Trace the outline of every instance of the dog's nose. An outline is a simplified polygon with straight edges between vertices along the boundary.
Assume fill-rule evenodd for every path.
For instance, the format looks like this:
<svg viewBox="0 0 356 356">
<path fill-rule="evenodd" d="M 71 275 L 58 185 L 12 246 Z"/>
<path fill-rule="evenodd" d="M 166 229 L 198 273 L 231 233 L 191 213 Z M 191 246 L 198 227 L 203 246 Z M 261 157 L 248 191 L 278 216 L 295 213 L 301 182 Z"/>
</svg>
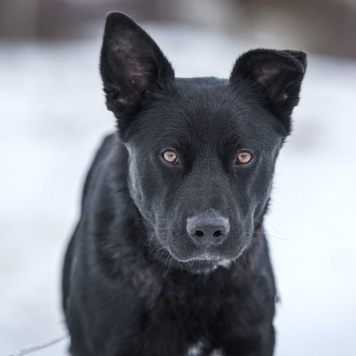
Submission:
<svg viewBox="0 0 356 356">
<path fill-rule="evenodd" d="M 187 223 L 187 230 L 189 235 L 195 244 L 205 246 L 219 245 L 223 242 L 230 229 L 229 219 L 219 216 L 199 215 L 188 218 Z"/>
</svg>

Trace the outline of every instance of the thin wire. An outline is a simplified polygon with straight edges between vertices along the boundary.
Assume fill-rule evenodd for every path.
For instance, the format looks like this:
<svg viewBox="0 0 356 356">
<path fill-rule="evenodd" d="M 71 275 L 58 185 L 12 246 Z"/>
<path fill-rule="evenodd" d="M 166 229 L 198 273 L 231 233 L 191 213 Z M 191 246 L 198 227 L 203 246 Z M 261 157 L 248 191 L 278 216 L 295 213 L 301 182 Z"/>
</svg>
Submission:
<svg viewBox="0 0 356 356">
<path fill-rule="evenodd" d="M 19 352 L 15 354 L 9 355 L 10 356 L 21 356 L 29 354 L 37 351 L 51 346 L 62 341 L 67 338 L 69 337 L 67 335 L 60 338 L 39 346 L 35 346 L 27 349 L 22 350 Z"/>
</svg>

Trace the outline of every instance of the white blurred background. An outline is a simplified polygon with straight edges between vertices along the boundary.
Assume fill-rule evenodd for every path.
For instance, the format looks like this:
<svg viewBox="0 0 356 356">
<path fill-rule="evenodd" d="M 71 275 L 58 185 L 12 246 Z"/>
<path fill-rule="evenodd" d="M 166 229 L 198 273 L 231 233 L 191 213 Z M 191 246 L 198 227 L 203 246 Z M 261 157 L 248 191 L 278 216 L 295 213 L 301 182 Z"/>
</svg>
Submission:
<svg viewBox="0 0 356 356">
<path fill-rule="evenodd" d="M 60 304 L 60 277 L 64 251 L 79 213 L 79 201 L 84 178 L 94 153 L 104 135 L 114 130 L 114 117 L 105 108 L 98 67 L 101 36 L 106 12 L 110 10 L 124 11 L 138 21 L 152 36 L 174 65 L 177 76 L 209 76 L 228 77 L 236 56 L 249 49 L 258 47 L 302 49 L 309 52 L 309 65 L 301 96 L 301 101 L 294 113 L 294 132 L 286 144 L 278 162 L 271 210 L 266 223 L 281 298 L 276 319 L 278 336 L 276 356 L 354 356 L 356 352 L 356 152 L 356 2 L 351 0 L 304 0 L 293 3 L 280 0 L 253 1 L 241 0 L 125 0 L 86 1 L 74 0 L 0 0 L 0 355 L 18 354 L 22 350 L 46 343 L 66 335 Z M 65 356 L 68 341 L 64 340 L 33 355 Z"/>
</svg>

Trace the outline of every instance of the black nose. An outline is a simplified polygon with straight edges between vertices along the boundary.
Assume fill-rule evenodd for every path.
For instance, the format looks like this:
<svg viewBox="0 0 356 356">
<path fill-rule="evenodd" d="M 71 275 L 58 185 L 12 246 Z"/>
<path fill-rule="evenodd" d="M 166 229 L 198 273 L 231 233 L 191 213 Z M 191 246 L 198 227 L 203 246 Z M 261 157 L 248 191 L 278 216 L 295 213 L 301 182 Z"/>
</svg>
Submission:
<svg viewBox="0 0 356 356">
<path fill-rule="evenodd" d="M 224 240 L 230 229 L 229 219 L 220 216 L 198 215 L 188 218 L 187 223 L 187 230 L 189 235 L 195 244 L 199 245 L 208 246 L 216 245 L 221 244 Z"/>
</svg>

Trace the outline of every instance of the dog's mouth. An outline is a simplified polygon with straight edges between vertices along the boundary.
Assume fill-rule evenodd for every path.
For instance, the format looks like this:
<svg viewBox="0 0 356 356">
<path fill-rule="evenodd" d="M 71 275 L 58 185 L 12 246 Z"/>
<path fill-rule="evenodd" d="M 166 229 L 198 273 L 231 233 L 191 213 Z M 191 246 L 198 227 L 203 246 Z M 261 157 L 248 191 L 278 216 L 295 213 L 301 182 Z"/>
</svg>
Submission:
<svg viewBox="0 0 356 356">
<path fill-rule="evenodd" d="M 232 254 L 231 248 L 228 252 L 222 246 L 218 247 L 214 246 L 197 248 L 191 249 L 187 251 L 187 249 L 178 249 L 171 243 L 166 249 L 167 253 L 170 257 L 170 266 L 175 267 L 193 272 L 209 272 L 218 268 L 219 267 L 229 268 L 237 259 L 243 251 L 243 248 L 239 249 Z"/>
<path fill-rule="evenodd" d="M 193 242 L 190 236 L 177 232 L 161 231 L 165 233 L 159 233 L 161 229 L 157 229 L 150 240 L 155 242 L 150 247 L 149 255 L 152 262 L 159 263 L 169 268 L 174 268 L 192 271 L 209 271 L 221 267 L 229 268 L 241 255 L 248 245 L 249 238 L 250 234 L 245 231 L 245 234 L 238 230 L 233 231 L 221 244 L 209 245 L 198 245 Z"/>
<path fill-rule="evenodd" d="M 154 263 L 158 263 L 163 265 L 167 270 L 176 270 L 187 271 L 193 273 L 208 273 L 215 270 L 220 267 L 229 268 L 234 261 L 221 257 L 213 256 L 210 254 L 204 254 L 197 256 L 193 258 L 178 258 L 172 253 L 164 248 L 164 252 L 161 252 L 158 257 L 154 259 Z"/>
<path fill-rule="evenodd" d="M 157 241 L 156 243 L 151 245 L 151 246 L 147 253 L 147 258 L 154 263 L 158 263 L 164 266 L 168 270 L 172 269 L 185 270 L 198 273 L 201 272 L 208 272 L 214 270 L 219 267 L 223 267 L 228 268 L 234 260 L 234 258 L 229 257 L 211 248 L 201 248 L 188 251 L 175 248 L 174 245 L 164 246 Z"/>
<path fill-rule="evenodd" d="M 196 257 L 185 261 L 181 261 L 184 265 L 188 266 L 190 270 L 198 272 L 208 272 L 212 270 L 214 270 L 219 267 L 229 268 L 234 261 L 235 263 L 235 259 L 227 259 L 222 257 L 218 257 L 208 252 L 206 252 Z"/>
<path fill-rule="evenodd" d="M 226 258 L 212 248 L 211 247 L 197 248 L 188 252 L 186 251 L 184 253 L 177 251 L 173 244 L 167 248 L 169 252 L 176 260 L 180 262 L 187 263 L 194 261 L 201 261 L 213 263 L 217 263 Z"/>
</svg>

